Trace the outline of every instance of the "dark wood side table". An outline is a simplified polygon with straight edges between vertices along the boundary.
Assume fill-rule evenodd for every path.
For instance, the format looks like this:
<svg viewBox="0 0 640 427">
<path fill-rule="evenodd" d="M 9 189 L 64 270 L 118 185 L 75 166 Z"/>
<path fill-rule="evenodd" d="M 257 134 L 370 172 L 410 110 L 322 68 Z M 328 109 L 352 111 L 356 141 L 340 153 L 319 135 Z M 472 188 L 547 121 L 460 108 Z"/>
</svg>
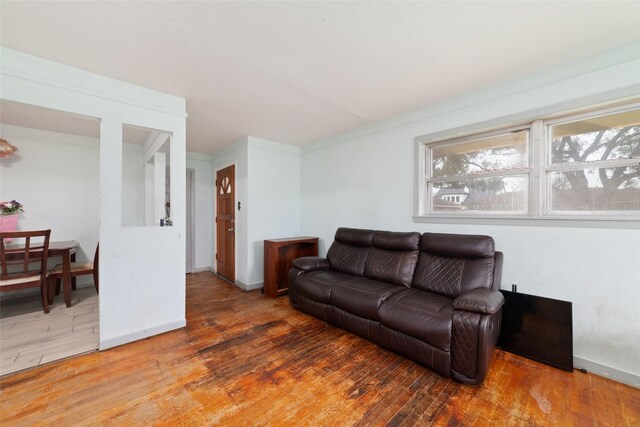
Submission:
<svg viewBox="0 0 640 427">
<path fill-rule="evenodd" d="M 293 262 L 296 258 L 307 256 L 318 256 L 318 237 L 302 236 L 304 237 L 297 237 L 267 240 L 264 241 L 264 292 L 267 296 L 276 297 L 288 293 L 288 274 Z"/>
</svg>

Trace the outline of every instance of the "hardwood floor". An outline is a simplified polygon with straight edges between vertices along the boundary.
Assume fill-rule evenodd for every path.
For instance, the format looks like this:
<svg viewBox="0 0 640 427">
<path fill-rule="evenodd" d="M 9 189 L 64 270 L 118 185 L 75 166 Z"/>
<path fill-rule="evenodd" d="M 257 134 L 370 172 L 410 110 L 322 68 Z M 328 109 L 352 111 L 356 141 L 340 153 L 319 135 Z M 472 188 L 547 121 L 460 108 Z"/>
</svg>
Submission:
<svg viewBox="0 0 640 427">
<path fill-rule="evenodd" d="M 27 289 L 3 294 L 0 304 L 0 376 L 35 366 L 97 349 L 99 340 L 98 329 L 98 298 L 94 288 L 79 288 L 72 295 L 72 306 L 67 308 L 61 294 L 55 298 L 48 314 L 43 313 L 39 289 Z"/>
<path fill-rule="evenodd" d="M 244 292 L 207 273 L 187 275 L 187 327 L 125 346 L 60 361 L 0 378 L 0 422 L 1 426 L 24 425 L 297 425 L 365 426 L 372 425 L 593 425 L 630 426 L 640 424 L 640 390 L 590 374 L 564 372 L 505 352 L 497 352 L 487 379 L 482 386 L 467 386 L 442 377 L 417 364 L 319 320 L 290 308 L 287 297 L 275 299 L 265 297 L 258 291 Z"/>
</svg>

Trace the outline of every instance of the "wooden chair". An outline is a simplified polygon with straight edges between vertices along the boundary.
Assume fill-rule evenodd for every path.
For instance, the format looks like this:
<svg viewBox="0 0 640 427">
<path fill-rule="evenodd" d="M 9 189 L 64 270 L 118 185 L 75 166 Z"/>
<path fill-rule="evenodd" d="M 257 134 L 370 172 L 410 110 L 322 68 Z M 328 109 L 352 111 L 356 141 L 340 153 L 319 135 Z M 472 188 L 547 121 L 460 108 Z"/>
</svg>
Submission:
<svg viewBox="0 0 640 427">
<path fill-rule="evenodd" d="M 72 262 L 70 265 L 70 272 L 72 278 L 83 275 L 93 275 L 94 285 L 97 293 L 99 293 L 99 244 L 97 245 L 93 262 L 90 261 L 86 262 Z M 58 264 L 49 271 L 48 281 L 49 285 L 49 303 L 52 304 L 54 293 L 54 286 L 55 288 L 55 295 L 59 295 L 61 282 L 64 274 L 62 264 Z"/>
<path fill-rule="evenodd" d="M 0 290 L 5 291 L 22 289 L 32 287 L 40 287 L 44 314 L 49 312 L 47 277 L 47 264 L 50 234 L 52 230 L 40 230 L 38 231 L 0 232 L 0 260 L 1 264 L 0 285 Z M 24 244 L 18 243 L 9 244 L 5 239 L 25 239 Z"/>
</svg>

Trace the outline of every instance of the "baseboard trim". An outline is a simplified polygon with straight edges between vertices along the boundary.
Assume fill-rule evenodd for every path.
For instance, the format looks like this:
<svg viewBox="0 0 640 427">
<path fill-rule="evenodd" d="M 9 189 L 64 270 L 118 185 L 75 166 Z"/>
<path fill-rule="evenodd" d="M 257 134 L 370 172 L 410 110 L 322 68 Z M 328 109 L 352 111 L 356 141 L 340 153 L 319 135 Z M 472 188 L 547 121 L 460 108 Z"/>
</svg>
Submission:
<svg viewBox="0 0 640 427">
<path fill-rule="evenodd" d="M 121 336 L 100 341 L 99 346 L 99 350 L 101 351 L 118 346 L 167 332 L 186 326 L 186 319 L 176 321 L 172 322 L 135 332 Z"/>
<path fill-rule="evenodd" d="M 208 266 L 204 267 L 200 267 L 194 268 L 194 273 L 205 272 L 213 272 L 213 271 L 212 267 Z"/>
<path fill-rule="evenodd" d="M 584 369 L 591 373 L 605 377 L 615 381 L 620 382 L 640 389 L 640 376 L 632 373 L 615 368 L 584 358 L 574 355 L 573 359 L 574 361 L 574 369 Z"/>
<path fill-rule="evenodd" d="M 243 283 L 237 280 L 236 281 L 235 283 L 237 287 L 246 291 L 249 291 L 263 288 L 264 284 L 265 283 L 261 282 L 249 285 Z"/>
</svg>

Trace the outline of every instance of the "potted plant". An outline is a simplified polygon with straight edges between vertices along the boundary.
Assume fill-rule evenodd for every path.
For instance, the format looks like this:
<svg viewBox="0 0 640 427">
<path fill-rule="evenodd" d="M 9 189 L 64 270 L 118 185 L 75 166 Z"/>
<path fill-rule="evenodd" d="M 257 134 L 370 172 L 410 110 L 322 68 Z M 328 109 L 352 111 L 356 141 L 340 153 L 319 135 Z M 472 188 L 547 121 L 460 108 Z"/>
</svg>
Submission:
<svg viewBox="0 0 640 427">
<path fill-rule="evenodd" d="M 14 200 L 7 202 L 0 202 L 0 231 L 7 232 L 16 231 L 19 213 L 23 211 L 23 206 L 19 201 Z"/>
</svg>

